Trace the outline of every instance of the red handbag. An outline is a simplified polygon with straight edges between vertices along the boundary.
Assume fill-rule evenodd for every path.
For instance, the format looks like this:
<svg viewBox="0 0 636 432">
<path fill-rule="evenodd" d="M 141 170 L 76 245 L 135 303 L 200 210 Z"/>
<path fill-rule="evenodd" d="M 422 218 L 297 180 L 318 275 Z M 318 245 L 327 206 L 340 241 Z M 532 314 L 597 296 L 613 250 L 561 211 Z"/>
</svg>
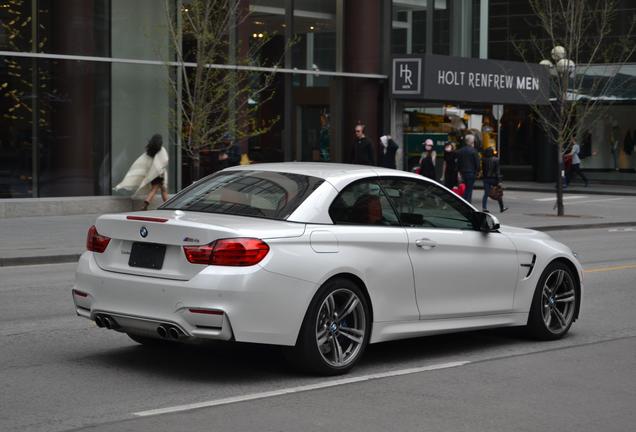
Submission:
<svg viewBox="0 0 636 432">
<path fill-rule="evenodd" d="M 464 191 L 465 193 L 466 186 L 464 183 L 460 183 L 459 185 L 452 188 L 452 191 L 457 195 L 461 197 L 463 197 Z"/>
</svg>

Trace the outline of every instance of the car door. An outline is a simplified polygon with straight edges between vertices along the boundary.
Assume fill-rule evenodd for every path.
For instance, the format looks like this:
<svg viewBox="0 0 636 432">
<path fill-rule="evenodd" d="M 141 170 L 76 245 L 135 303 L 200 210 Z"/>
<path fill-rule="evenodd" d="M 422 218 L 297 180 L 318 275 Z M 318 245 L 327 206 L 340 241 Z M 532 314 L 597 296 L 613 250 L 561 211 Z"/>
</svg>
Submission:
<svg viewBox="0 0 636 432">
<path fill-rule="evenodd" d="M 328 229 L 335 239 L 337 253 L 330 254 L 330 268 L 339 268 L 343 272 L 352 272 L 360 277 L 367 288 L 373 307 L 373 322 L 415 321 L 419 319 L 419 311 L 416 305 L 414 283 L 411 262 L 407 252 L 408 242 L 406 231 L 401 225 L 391 205 L 375 178 L 358 181 L 345 187 L 334 200 L 330 207 L 329 213 L 334 223 L 333 227 L 319 226 L 321 239 L 325 237 L 324 231 Z M 323 242 L 318 246 L 322 248 L 326 246 Z"/>
<path fill-rule="evenodd" d="M 436 184 L 423 180 L 399 178 L 383 178 L 381 184 L 407 231 L 409 256 L 412 262 L 416 288 L 416 296 L 421 319 L 433 319 L 506 313 L 512 310 L 519 268 L 514 244 L 500 232 L 484 233 L 475 229 L 471 221 L 474 210 L 450 192 Z"/>
</svg>

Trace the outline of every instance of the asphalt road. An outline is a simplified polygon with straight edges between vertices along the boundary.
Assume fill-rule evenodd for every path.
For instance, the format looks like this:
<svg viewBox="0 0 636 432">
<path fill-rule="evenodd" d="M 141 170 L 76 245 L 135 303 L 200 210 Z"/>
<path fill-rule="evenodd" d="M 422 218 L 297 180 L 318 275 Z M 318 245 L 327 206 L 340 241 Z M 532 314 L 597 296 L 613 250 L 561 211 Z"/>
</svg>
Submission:
<svg viewBox="0 0 636 432">
<path fill-rule="evenodd" d="M 65 264 L 0 268 L 0 431 L 60 431 L 74 429 L 104 431 L 199 431 L 296 431 L 300 430 L 403 431 L 508 431 L 513 430 L 632 431 L 636 422 L 636 284 L 636 228 L 554 231 L 550 234 L 577 250 L 586 269 L 585 294 L 581 315 L 567 338 L 553 342 L 529 341 L 509 329 L 437 336 L 370 346 L 360 365 L 339 384 L 333 379 L 303 376 L 289 369 L 278 349 L 266 346 L 221 344 L 204 348 L 188 347 L 154 350 L 139 346 L 121 334 L 97 328 L 90 321 L 75 316 L 70 295 L 74 264 Z M 140 418 L 138 413 L 234 397 L 245 401 Z M 422 368 L 415 372 L 391 376 L 410 368 Z M 308 391 L 307 385 L 329 386 Z"/>
</svg>

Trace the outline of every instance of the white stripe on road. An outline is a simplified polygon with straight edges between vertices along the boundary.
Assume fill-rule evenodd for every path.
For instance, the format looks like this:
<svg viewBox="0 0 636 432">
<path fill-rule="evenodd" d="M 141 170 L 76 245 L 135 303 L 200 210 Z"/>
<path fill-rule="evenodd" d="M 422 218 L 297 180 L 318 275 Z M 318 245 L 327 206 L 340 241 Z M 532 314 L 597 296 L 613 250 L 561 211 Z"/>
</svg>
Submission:
<svg viewBox="0 0 636 432">
<path fill-rule="evenodd" d="M 177 406 L 144 411 L 137 412 L 133 413 L 134 416 L 143 417 L 171 413 L 187 411 L 195 409 L 211 407 L 267 398 L 333 387 L 372 380 L 418 373 L 462 366 L 471 362 L 469 361 L 452 362 L 415 368 L 404 369 L 337 380 L 333 380 L 302 386 L 287 388 L 266 392 L 256 393 L 233 397 Z"/>
<path fill-rule="evenodd" d="M 624 197 L 621 197 L 617 198 L 612 198 L 593 200 L 581 201 L 577 201 L 576 204 L 581 204 L 594 203 L 612 201 L 623 200 L 626 198 Z"/>
<path fill-rule="evenodd" d="M 563 197 L 563 200 L 570 200 L 587 198 L 589 196 L 568 195 L 570 196 L 567 196 Z M 556 197 L 551 197 L 547 198 L 535 198 L 534 201 L 555 201 L 556 199 Z"/>
</svg>

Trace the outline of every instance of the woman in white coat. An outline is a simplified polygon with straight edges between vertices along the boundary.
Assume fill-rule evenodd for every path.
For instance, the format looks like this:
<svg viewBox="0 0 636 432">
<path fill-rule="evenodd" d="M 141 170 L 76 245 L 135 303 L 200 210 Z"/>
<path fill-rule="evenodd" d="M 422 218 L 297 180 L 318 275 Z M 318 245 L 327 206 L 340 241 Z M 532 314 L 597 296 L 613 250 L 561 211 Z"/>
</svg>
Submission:
<svg viewBox="0 0 636 432">
<path fill-rule="evenodd" d="M 169 159 L 168 154 L 162 144 L 162 136 L 155 133 L 147 144 L 145 153 L 135 160 L 129 169 L 124 178 L 114 189 L 116 191 L 124 189 L 127 190 L 133 190 L 135 194 L 148 190 L 144 203 L 144 210 L 146 210 L 157 192 L 161 190 L 161 195 L 164 202 L 168 199 L 167 186 L 167 167 Z"/>
</svg>

